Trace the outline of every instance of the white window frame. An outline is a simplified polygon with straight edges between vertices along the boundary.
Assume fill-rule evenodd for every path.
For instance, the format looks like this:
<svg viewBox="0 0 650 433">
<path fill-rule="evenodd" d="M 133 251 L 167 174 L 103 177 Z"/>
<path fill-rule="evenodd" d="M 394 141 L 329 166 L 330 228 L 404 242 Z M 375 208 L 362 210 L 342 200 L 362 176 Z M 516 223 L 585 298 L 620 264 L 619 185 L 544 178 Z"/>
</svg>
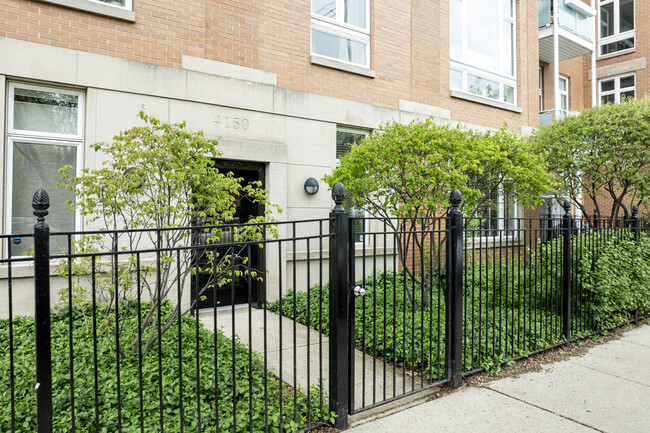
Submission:
<svg viewBox="0 0 650 433">
<path fill-rule="evenodd" d="M 361 129 L 353 128 L 342 126 L 337 126 L 336 132 L 345 132 L 359 135 L 363 135 L 366 137 L 370 135 L 371 131 L 365 129 Z M 367 217 L 366 219 L 367 211 L 362 208 L 357 210 L 363 213 L 364 217 L 364 232 L 368 232 L 369 228 Z M 370 236 L 361 235 L 361 240 L 356 242 L 356 244 L 363 245 L 369 245 Z M 335 169 L 341 166 L 340 160 L 335 156 Z M 335 150 L 336 153 L 336 147 Z"/>
<path fill-rule="evenodd" d="M 570 80 L 568 76 L 564 75 L 560 75 L 559 78 L 559 82 L 565 82 L 566 84 L 566 89 L 562 91 L 561 87 L 558 87 L 558 91 L 560 100 L 560 109 L 567 112 L 570 111 L 570 101 L 569 97 L 570 89 Z M 566 96 L 566 108 L 562 107 L 562 96 Z"/>
<path fill-rule="evenodd" d="M 85 110 L 84 105 L 84 92 L 80 91 L 48 86 L 42 86 L 30 84 L 25 84 L 18 82 L 10 82 L 7 97 L 8 104 L 7 109 L 7 131 L 8 135 L 16 136 L 16 135 L 40 138 L 45 137 L 56 139 L 62 139 L 83 140 L 83 114 Z M 39 91 L 43 91 L 64 93 L 78 96 L 78 111 L 77 116 L 78 134 L 61 134 L 26 130 L 14 129 L 14 114 L 13 103 L 15 96 L 15 88 Z"/>
<path fill-rule="evenodd" d="M 542 112 L 543 110 L 543 69 L 540 65 L 539 70 L 539 111 Z"/>
<path fill-rule="evenodd" d="M 336 18 L 331 18 L 320 15 L 312 11 L 311 16 L 310 43 L 310 55 L 316 56 L 359 67 L 370 70 L 370 0 L 365 0 L 366 10 L 366 20 L 365 27 L 359 27 L 344 22 L 343 9 L 344 11 L 344 0 L 333 0 L 336 4 Z M 337 58 L 313 52 L 312 47 L 313 47 L 312 34 L 314 30 L 355 41 L 364 44 L 366 49 L 365 59 L 366 63 L 362 64 L 351 62 Z"/>
<path fill-rule="evenodd" d="M 16 142 L 22 142 L 60 146 L 76 147 L 76 175 L 80 176 L 82 172 L 82 166 L 84 159 L 84 145 L 83 137 L 84 131 L 85 95 L 83 91 L 73 90 L 65 88 L 42 85 L 37 85 L 18 82 L 9 82 L 7 96 L 7 121 L 5 171 L 5 233 L 12 234 L 13 199 L 13 160 L 14 146 Z M 78 99 L 77 134 L 60 134 L 36 131 L 14 129 L 14 100 L 16 88 L 54 92 L 76 95 Z M 82 226 L 80 213 L 77 209 L 74 216 L 75 224 L 75 231 L 80 231 Z"/>
<path fill-rule="evenodd" d="M 633 0 L 633 21 L 634 29 L 621 33 L 620 30 L 620 0 L 599 0 L 599 20 L 597 24 L 598 28 L 598 57 L 618 55 L 626 53 L 636 48 L 637 44 L 636 31 L 636 0 Z M 614 26 L 613 35 L 602 38 L 602 17 L 604 12 L 601 7 L 609 4 L 613 4 L 614 18 Z M 634 46 L 629 48 L 609 53 L 602 53 L 602 47 L 611 43 L 620 41 L 634 37 Z"/>
<path fill-rule="evenodd" d="M 621 93 L 626 92 L 633 90 L 636 98 L 636 91 L 637 79 L 635 73 L 627 73 L 619 75 L 607 77 L 602 79 L 598 80 L 598 90 L 599 92 L 598 97 L 599 105 L 602 105 L 602 97 L 604 96 L 615 95 L 615 103 L 617 104 L 621 102 Z M 621 88 L 621 79 L 631 77 L 629 76 L 634 76 L 634 86 L 623 88 Z M 602 89 L 602 83 L 606 81 L 614 80 L 614 90 L 604 91 Z"/>
<path fill-rule="evenodd" d="M 512 75 L 502 73 L 498 70 L 485 69 L 466 58 L 468 49 L 467 40 L 467 1 L 461 0 L 461 57 L 455 57 L 450 53 L 450 70 L 458 71 L 462 73 L 462 82 L 461 89 L 452 89 L 483 98 L 489 101 L 496 101 L 511 105 L 516 106 L 518 100 L 517 71 L 517 25 L 516 21 L 517 13 L 516 1 L 512 3 L 512 16 L 505 15 L 503 12 L 503 3 L 511 0 L 498 0 L 499 21 L 498 30 L 498 63 L 500 68 L 503 54 L 503 47 L 501 41 L 504 39 L 502 23 L 504 21 L 512 24 L 513 31 L 511 52 L 513 69 Z M 499 82 L 499 98 L 495 99 L 469 92 L 468 78 L 468 74 L 470 74 L 494 81 Z M 514 102 L 506 102 L 504 98 L 505 94 L 504 89 L 506 85 L 514 88 Z"/>
<path fill-rule="evenodd" d="M 499 239 L 518 239 L 519 235 L 519 206 L 516 200 L 513 200 L 514 212 L 514 216 L 512 217 L 515 223 L 515 228 L 511 229 L 507 229 L 504 227 L 505 217 L 505 195 L 503 192 L 503 187 L 500 185 L 498 189 L 496 210 L 497 214 L 497 227 L 492 229 L 484 229 L 478 228 L 473 231 L 481 233 L 481 235 L 475 238 L 488 242 L 492 242 Z M 482 235 L 483 231 L 490 231 L 495 230 L 500 234 L 494 235 Z M 511 230 L 515 234 L 507 235 L 503 235 L 504 230 Z M 473 218 L 486 220 L 488 218 L 483 218 L 479 213 Z"/>
<path fill-rule="evenodd" d="M 85 0 L 94 3 L 98 3 L 104 5 L 121 9 L 125 9 L 131 11 L 133 10 L 133 0 L 124 0 L 125 3 L 124 6 L 119 5 L 101 1 L 99 0 Z"/>
</svg>

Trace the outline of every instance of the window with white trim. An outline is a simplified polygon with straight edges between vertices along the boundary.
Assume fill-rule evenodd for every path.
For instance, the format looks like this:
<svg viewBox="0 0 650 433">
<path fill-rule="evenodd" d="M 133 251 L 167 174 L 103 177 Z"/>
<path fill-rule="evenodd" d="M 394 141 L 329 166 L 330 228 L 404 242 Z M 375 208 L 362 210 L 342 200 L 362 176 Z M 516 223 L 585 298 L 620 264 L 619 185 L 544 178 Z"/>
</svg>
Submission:
<svg viewBox="0 0 650 433">
<path fill-rule="evenodd" d="M 606 78 L 599 80 L 600 104 L 613 103 L 618 103 L 627 98 L 635 98 L 636 94 L 635 78 L 635 74 L 628 74 Z"/>
<path fill-rule="evenodd" d="M 569 111 L 569 78 L 563 75 L 559 75 L 559 87 L 560 109 L 564 111 Z"/>
<path fill-rule="evenodd" d="M 328 58 L 354 65 L 369 68 L 370 62 L 369 0 L 312 0 L 311 7 L 311 54 Z"/>
<path fill-rule="evenodd" d="M 132 10 L 132 0 L 87 0 L 89 1 L 106 4 L 122 8 L 129 10 Z"/>
<path fill-rule="evenodd" d="M 512 194 L 505 193 L 500 189 L 498 190 L 489 190 L 486 192 L 487 198 L 487 202 L 480 207 L 476 214 L 481 237 L 498 237 L 515 236 L 516 234 L 518 211 L 516 202 Z"/>
<path fill-rule="evenodd" d="M 368 131 L 342 127 L 337 128 L 336 141 L 336 166 L 339 167 L 341 158 L 350 151 L 353 146 L 358 144 L 368 135 Z M 365 218 L 365 210 L 354 206 L 347 201 L 344 205 L 346 209 L 354 219 L 355 239 L 356 242 L 364 242 L 364 237 L 362 233 L 367 230 L 367 221 Z"/>
<path fill-rule="evenodd" d="M 539 68 L 539 112 L 543 111 L 543 70 L 541 66 Z"/>
<path fill-rule="evenodd" d="M 82 162 L 84 96 L 83 92 L 58 88 L 11 82 L 8 87 L 5 182 L 6 186 L 6 217 L 5 232 L 16 235 L 32 233 L 35 220 L 31 203 L 34 192 L 40 188 L 45 189 L 50 197 L 50 206 L 47 221 L 51 232 L 69 232 L 79 229 L 77 216 L 65 202 L 75 200 L 74 193 L 63 188 L 55 188 L 60 179 L 59 171 L 63 166 L 70 165 L 79 173 Z M 31 239 L 15 237 L 12 247 L 12 256 L 23 255 L 33 246 Z M 66 247 L 66 239 L 61 237 L 53 237 L 50 242 L 51 252 Z"/>
<path fill-rule="evenodd" d="M 514 0 L 450 0 L 450 88 L 500 102 L 516 105 L 517 98 L 516 65 L 516 13 Z"/>
<path fill-rule="evenodd" d="M 634 0 L 600 0 L 599 5 L 600 16 L 599 35 L 599 55 L 605 55 L 629 49 L 635 47 L 635 4 Z"/>
</svg>

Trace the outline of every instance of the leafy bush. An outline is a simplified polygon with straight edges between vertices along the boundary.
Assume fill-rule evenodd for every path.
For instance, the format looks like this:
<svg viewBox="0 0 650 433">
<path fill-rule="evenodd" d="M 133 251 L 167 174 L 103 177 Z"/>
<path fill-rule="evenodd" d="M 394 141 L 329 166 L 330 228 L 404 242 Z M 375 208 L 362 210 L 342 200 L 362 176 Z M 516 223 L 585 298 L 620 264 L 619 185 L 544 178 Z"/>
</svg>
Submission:
<svg viewBox="0 0 650 433">
<path fill-rule="evenodd" d="M 641 315 L 650 314 L 650 236 L 642 234 L 638 245 L 629 237 L 620 238 L 612 236 L 604 240 L 601 249 L 595 253 L 588 250 L 585 255 L 585 266 L 593 262 L 593 271 L 584 282 L 584 295 L 589 301 L 589 314 L 593 315 L 596 328 L 605 330 L 613 328 L 630 319 L 633 310 L 638 309 Z"/>
<path fill-rule="evenodd" d="M 180 431 L 182 421 L 185 431 L 197 431 L 199 423 L 198 408 L 200 404 L 201 432 L 233 431 L 233 413 L 236 408 L 237 431 L 263 431 L 265 424 L 265 404 L 268 408 L 269 431 L 279 431 L 281 422 L 285 431 L 295 431 L 307 425 L 307 410 L 311 407 L 311 421 L 332 420 L 330 415 L 322 416 L 318 389 L 312 389 L 309 396 L 283 385 L 282 396 L 283 412 L 280 416 L 280 382 L 265 370 L 261 356 L 251 352 L 241 343 L 227 339 L 220 331 L 214 332 L 205 329 L 191 317 L 183 316 L 180 321 L 180 335 L 177 327 L 163 334 L 160 348 L 155 344 L 142 358 L 142 382 L 139 380 L 139 354 L 119 358 L 119 385 L 122 432 L 139 432 L 141 419 L 140 404 L 140 383 L 142 387 L 142 421 L 147 432 L 160 431 L 161 415 L 167 432 Z M 73 311 L 74 389 L 76 431 L 93 432 L 113 432 L 118 430 L 118 392 L 116 346 L 114 336 L 104 328 L 98 328 L 96 349 L 93 340 L 93 334 L 80 313 Z M 13 322 L 16 423 L 18 431 L 36 431 L 36 412 L 34 330 L 34 318 L 16 318 Z M 52 359 L 54 432 L 71 432 L 71 397 L 69 344 L 69 316 L 67 311 L 60 311 L 52 316 Z M 5 345 L 0 356 L 0 405 L 10 408 L 9 321 L 4 319 L 0 324 L 0 340 Z M 137 308 L 131 308 L 125 319 L 122 334 L 127 338 L 134 338 L 137 331 Z M 95 391 L 94 364 L 95 354 L 97 361 L 99 431 L 95 427 Z M 11 431 L 10 409 L 0 413 L 0 431 Z M 168 302 L 161 306 L 162 318 L 173 314 L 173 308 Z M 295 420 L 293 401 L 294 391 L 297 401 Z M 142 319 L 148 310 L 144 305 L 141 311 Z M 182 380 L 178 373 L 182 364 Z M 162 397 L 158 394 L 162 385 Z"/>
</svg>

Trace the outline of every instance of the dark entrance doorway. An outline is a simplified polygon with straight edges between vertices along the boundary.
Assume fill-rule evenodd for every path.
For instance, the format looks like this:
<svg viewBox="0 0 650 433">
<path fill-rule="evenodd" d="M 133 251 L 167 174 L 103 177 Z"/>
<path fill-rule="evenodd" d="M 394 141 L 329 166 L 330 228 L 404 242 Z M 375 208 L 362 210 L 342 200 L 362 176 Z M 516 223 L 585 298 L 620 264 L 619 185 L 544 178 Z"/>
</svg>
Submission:
<svg viewBox="0 0 650 433">
<path fill-rule="evenodd" d="M 218 307 L 236 304 L 250 303 L 257 308 L 264 300 L 264 282 L 243 275 L 234 277 L 234 285 L 229 283 L 222 287 L 210 288 L 204 290 L 198 302 L 198 309 Z M 217 160 L 214 165 L 223 173 L 232 173 L 233 177 L 242 178 L 241 185 L 245 186 L 255 181 L 261 182 L 264 188 L 264 165 L 259 163 L 236 161 Z M 263 215 L 264 206 L 252 202 L 247 196 L 239 196 L 236 202 L 236 209 L 233 224 L 244 224 L 254 217 Z M 251 269 L 262 271 L 265 267 L 264 256 L 257 246 L 251 246 L 249 261 Z M 197 287 L 204 287 L 209 277 L 209 273 L 203 273 L 192 279 L 192 296 L 195 300 Z M 198 255 L 199 266 L 205 268 L 207 264 L 207 259 L 203 253 Z M 220 255 L 230 254 L 228 247 L 222 247 L 216 246 L 216 252 Z"/>
</svg>

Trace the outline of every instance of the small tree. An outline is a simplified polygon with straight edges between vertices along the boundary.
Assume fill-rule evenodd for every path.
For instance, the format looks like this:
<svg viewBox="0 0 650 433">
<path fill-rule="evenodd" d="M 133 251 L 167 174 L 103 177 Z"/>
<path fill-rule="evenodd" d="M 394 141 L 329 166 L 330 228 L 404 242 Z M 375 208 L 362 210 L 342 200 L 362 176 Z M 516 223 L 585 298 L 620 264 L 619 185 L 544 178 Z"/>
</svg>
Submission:
<svg viewBox="0 0 650 433">
<path fill-rule="evenodd" d="M 630 218 L 631 204 L 639 204 L 648 197 L 650 185 L 650 97 L 640 100 L 626 100 L 618 104 L 610 104 L 583 110 L 579 116 L 569 116 L 541 128 L 532 138 L 535 148 L 548 153 L 548 162 L 550 170 L 555 174 L 562 185 L 561 193 L 569 197 L 580 209 L 585 217 L 589 217 L 586 198 L 593 203 L 596 218 Z M 603 207 L 603 198 L 610 199 L 612 203 L 609 209 Z"/>
<path fill-rule="evenodd" d="M 408 263 L 407 257 L 414 248 L 423 257 L 441 254 L 436 249 L 437 243 L 428 241 L 420 233 L 436 229 L 436 217 L 445 213 L 449 205 L 449 192 L 456 187 L 461 191 L 467 216 L 473 216 L 482 205 L 495 206 L 489 200 L 489 191 L 500 191 L 505 194 L 511 194 L 521 205 L 532 206 L 541 202 L 540 194 L 550 189 L 552 177 L 545 170 L 545 160 L 543 154 L 534 154 L 526 140 L 503 129 L 484 133 L 436 125 L 431 119 L 421 122 L 417 121 L 407 125 L 392 123 L 382 126 L 343 157 L 339 168 L 330 176 L 325 176 L 325 180 L 331 185 L 338 181 L 343 183 L 349 200 L 385 222 L 396 233 L 398 257 L 406 273 L 426 291 L 436 284 L 440 274 L 435 257 L 426 261 L 423 274 L 431 278 L 421 278 Z M 415 308 L 412 292 L 407 288 L 408 293 Z M 427 297 L 423 297 L 423 304 L 428 307 Z"/>
<path fill-rule="evenodd" d="M 120 317 L 112 308 L 119 301 L 123 316 L 134 303 L 138 284 L 151 303 L 140 329 L 142 335 L 148 334 L 145 350 L 183 314 L 191 309 L 206 289 L 227 284 L 233 276 L 231 270 L 235 265 L 237 276 L 245 272 L 246 258 L 239 255 L 241 251 L 231 248 L 228 254 L 220 255 L 209 249 L 206 270 L 211 273 L 208 283 L 197 289 L 197 295 L 184 312 L 180 298 L 172 314 L 165 319 L 160 316 L 160 304 L 179 287 L 184 287 L 189 275 L 203 270 L 197 268 L 196 254 L 188 248 L 197 234 L 213 243 L 221 238 L 222 230 L 216 225 L 192 230 L 188 228 L 204 222 L 224 224 L 233 221 L 237 197 L 243 197 L 263 205 L 269 205 L 266 192 L 257 181 L 242 187 L 242 180 L 220 172 L 214 166 L 214 158 L 220 156 L 216 140 L 206 140 L 201 131 L 194 133 L 187 131 L 185 123 L 167 124 L 140 111 L 139 117 L 146 124 L 120 133 L 112 143 L 97 143 L 92 148 L 107 158 L 98 169 L 83 169 L 81 176 L 75 177 L 72 167 L 64 167 L 61 171 L 63 181 L 60 185 L 75 191 L 77 198 L 73 206 L 86 218 L 86 222 L 97 224 L 108 233 L 84 236 L 74 245 L 78 253 L 94 253 L 105 249 L 107 236 L 114 254 L 108 262 L 102 256 L 74 259 L 72 263 L 62 263 L 58 270 L 65 276 L 70 270 L 77 276 L 93 277 L 105 316 L 104 324 L 114 333 L 121 333 Z M 265 235 L 260 227 L 252 225 L 234 232 L 233 241 L 259 240 Z M 118 255 L 117 251 L 135 251 L 152 248 L 159 249 L 155 264 L 147 264 L 145 254 L 140 261 L 135 254 Z M 82 308 L 88 305 L 89 293 L 86 285 L 78 284 L 73 288 L 76 306 Z M 253 218 L 248 222 L 257 223 L 269 220 L 266 215 Z M 248 273 L 247 278 L 262 278 L 258 269 Z M 137 350 L 140 341 L 137 337 L 131 344 L 133 353 Z M 236 262 L 245 265 L 238 268 Z"/>
</svg>

